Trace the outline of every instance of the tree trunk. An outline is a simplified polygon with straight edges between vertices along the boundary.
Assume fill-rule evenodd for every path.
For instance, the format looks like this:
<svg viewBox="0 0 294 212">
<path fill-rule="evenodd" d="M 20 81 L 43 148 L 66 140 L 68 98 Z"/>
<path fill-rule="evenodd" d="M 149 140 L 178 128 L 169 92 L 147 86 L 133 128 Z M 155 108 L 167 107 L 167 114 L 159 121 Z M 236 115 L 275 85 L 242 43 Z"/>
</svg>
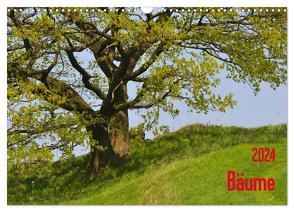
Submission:
<svg viewBox="0 0 294 212">
<path fill-rule="evenodd" d="M 127 98 L 127 85 L 124 83 L 114 91 L 114 98 L 109 102 L 104 102 L 104 103 L 100 111 L 107 120 L 106 126 L 101 126 L 99 125 L 87 128 L 92 132 L 94 140 L 95 138 L 96 144 L 91 147 L 90 159 L 87 168 L 91 178 L 95 178 L 99 177 L 102 169 L 106 167 L 117 163 L 121 163 L 126 156 L 130 154 L 131 150 L 128 133 L 129 129 L 128 116 L 128 110 L 121 111 L 113 113 L 111 109 L 112 105 L 113 104 L 126 102 Z M 95 145 L 98 145 L 103 148 L 103 150 L 95 148 Z"/>
<path fill-rule="evenodd" d="M 90 158 L 87 167 L 87 171 L 89 175 L 90 178 L 95 178 L 99 177 L 101 170 L 102 169 L 111 164 L 112 160 L 116 159 L 115 158 L 115 154 L 112 148 L 111 144 L 107 130 L 104 126 L 98 126 L 93 126 L 88 128 L 88 130 L 92 132 L 92 135 L 95 141 L 95 142 L 91 147 Z"/>
<path fill-rule="evenodd" d="M 111 116 L 110 121 L 109 129 L 108 131 L 111 144 L 112 148 L 115 153 L 119 158 L 123 158 L 128 155 L 129 155 L 131 150 L 129 142 L 129 138 L 128 119 L 126 115 L 123 111 L 119 111 L 119 112 Z"/>
<path fill-rule="evenodd" d="M 108 126 L 100 126 L 98 125 L 87 128 L 92 132 L 93 137 L 96 142 L 91 148 L 90 157 L 87 167 L 87 171 L 91 179 L 98 178 L 102 170 L 106 167 L 111 166 L 115 164 L 121 163 L 124 158 L 131 153 L 131 148 L 129 143 L 128 130 L 128 119 L 124 112 L 120 111 L 114 114 L 110 117 L 108 122 Z M 98 146 L 96 149 L 95 145 Z"/>
</svg>

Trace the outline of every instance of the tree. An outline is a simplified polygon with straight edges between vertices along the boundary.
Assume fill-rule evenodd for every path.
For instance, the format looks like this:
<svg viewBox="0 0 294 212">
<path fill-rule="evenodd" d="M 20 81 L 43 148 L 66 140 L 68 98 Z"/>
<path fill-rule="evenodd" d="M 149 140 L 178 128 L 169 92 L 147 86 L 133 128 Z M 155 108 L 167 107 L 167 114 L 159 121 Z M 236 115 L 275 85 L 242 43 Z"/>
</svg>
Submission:
<svg viewBox="0 0 294 212">
<path fill-rule="evenodd" d="M 236 103 L 231 92 L 226 96 L 218 95 L 216 88 L 220 82 L 219 73 L 225 73 L 226 77 L 241 83 L 246 83 L 257 93 L 260 89 L 260 84 L 267 81 L 273 89 L 287 81 L 287 27 L 286 14 L 283 9 L 223 8 L 176 8 L 154 9 L 152 13 L 145 14 L 138 8 L 97 8 L 91 9 L 69 8 L 11 8 L 8 12 L 8 117 L 8 155 L 9 169 L 17 172 L 40 169 L 50 162 L 55 154 L 61 153 L 61 158 L 72 156 L 74 147 L 88 144 L 91 148 L 87 169 L 91 177 L 98 177 L 101 169 L 114 163 L 119 162 L 132 152 L 128 139 L 129 121 L 128 110 L 140 110 L 144 120 L 143 127 L 148 130 L 158 125 L 159 114 L 163 111 L 175 116 L 179 112 L 173 104 L 177 101 L 182 101 L 194 111 L 206 113 L 211 110 L 218 110 L 224 112 L 227 107 L 232 107 Z M 136 94 L 129 98 L 128 85 L 136 85 Z"/>
</svg>

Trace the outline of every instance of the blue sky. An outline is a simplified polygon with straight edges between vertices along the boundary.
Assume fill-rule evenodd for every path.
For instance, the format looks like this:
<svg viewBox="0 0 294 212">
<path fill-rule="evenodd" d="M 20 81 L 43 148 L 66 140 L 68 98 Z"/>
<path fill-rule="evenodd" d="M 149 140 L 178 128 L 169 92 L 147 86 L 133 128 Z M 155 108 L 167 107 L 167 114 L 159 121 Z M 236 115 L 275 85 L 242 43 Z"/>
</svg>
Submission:
<svg viewBox="0 0 294 212">
<path fill-rule="evenodd" d="M 168 125 L 172 131 L 176 130 L 186 125 L 196 123 L 212 124 L 228 126 L 254 127 L 273 124 L 287 123 L 288 110 L 287 106 L 288 102 L 287 98 L 288 94 L 287 86 L 282 86 L 274 90 L 265 83 L 262 84 L 261 91 L 255 95 L 252 89 L 247 85 L 234 82 L 234 81 L 222 78 L 222 82 L 219 86 L 218 92 L 224 95 L 231 92 L 234 93 L 234 99 L 237 100 L 237 105 L 232 109 L 228 108 L 225 113 L 219 112 L 210 112 L 207 114 L 200 114 L 191 112 L 187 112 L 187 107 L 181 103 L 177 104 L 177 106 L 180 110 L 180 114 L 173 119 L 173 118 L 166 114 L 162 113 L 160 119 L 160 124 Z M 140 117 L 132 110 L 129 115 L 130 117 L 130 126 L 134 126 L 141 121 Z M 147 137 L 152 137 L 151 133 L 147 133 Z"/>
</svg>

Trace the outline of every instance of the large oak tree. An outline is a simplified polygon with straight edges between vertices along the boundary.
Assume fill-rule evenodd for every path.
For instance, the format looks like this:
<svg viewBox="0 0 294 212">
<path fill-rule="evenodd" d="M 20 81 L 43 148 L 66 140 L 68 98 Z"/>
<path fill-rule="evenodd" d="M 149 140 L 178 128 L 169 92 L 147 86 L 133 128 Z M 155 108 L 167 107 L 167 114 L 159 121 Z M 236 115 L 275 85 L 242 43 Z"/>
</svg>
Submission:
<svg viewBox="0 0 294 212">
<path fill-rule="evenodd" d="M 287 82 L 286 62 L 287 56 L 287 22 L 285 9 L 259 8 L 178 8 L 158 8 L 145 15 L 139 8 L 44 8 L 11 8 L 7 14 L 8 58 L 8 154 L 9 169 L 19 174 L 25 171 L 37 170 L 37 174 L 42 175 L 42 171 L 52 161 L 54 154 L 61 153 L 61 158 L 70 156 L 76 146 L 85 145 L 91 147 L 88 170 L 91 177 L 98 177 L 102 168 L 120 161 L 132 152 L 130 147 L 128 110 L 140 110 L 144 121 L 143 126 L 148 130 L 158 124 L 159 113 L 163 111 L 177 116 L 178 110 L 174 106 L 175 101 L 182 101 L 195 112 L 207 112 L 211 110 L 225 111 L 225 107 L 232 107 L 235 103 L 232 93 L 222 97 L 217 92 L 221 71 L 232 80 L 249 85 L 255 92 L 259 91 L 262 82 L 267 82 L 274 88 Z M 128 87 L 136 85 L 135 91 L 130 95 Z"/>
</svg>

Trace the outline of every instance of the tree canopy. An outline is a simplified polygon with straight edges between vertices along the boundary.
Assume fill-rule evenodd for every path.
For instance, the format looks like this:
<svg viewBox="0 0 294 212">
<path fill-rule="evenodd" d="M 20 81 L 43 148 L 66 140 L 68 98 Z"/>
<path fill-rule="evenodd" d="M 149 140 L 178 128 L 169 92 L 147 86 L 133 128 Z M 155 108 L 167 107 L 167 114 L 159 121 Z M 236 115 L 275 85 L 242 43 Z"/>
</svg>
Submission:
<svg viewBox="0 0 294 212">
<path fill-rule="evenodd" d="M 123 113 L 123 118 L 114 118 L 113 123 L 118 123 L 127 116 L 127 110 L 139 110 L 144 120 L 143 126 L 147 130 L 153 129 L 157 126 L 160 112 L 166 112 L 174 116 L 180 112 L 174 105 L 176 101 L 183 101 L 193 112 L 224 111 L 228 107 L 233 107 L 236 103 L 231 92 L 223 97 L 216 92 L 220 83 L 220 73 L 224 73 L 226 77 L 249 86 L 257 93 L 260 89 L 261 82 L 268 82 L 273 89 L 287 82 L 287 15 L 282 8 L 155 8 L 152 13 L 146 14 L 137 8 L 10 8 L 7 15 L 8 91 L 8 169 L 17 174 L 27 173 L 42 176 L 48 171 L 54 155 L 59 154 L 63 158 L 71 157 L 76 146 L 90 146 L 102 151 L 111 145 L 99 145 L 92 126 L 99 124 L 107 127 L 114 114 Z M 129 85 L 137 86 L 130 96 Z"/>
</svg>

